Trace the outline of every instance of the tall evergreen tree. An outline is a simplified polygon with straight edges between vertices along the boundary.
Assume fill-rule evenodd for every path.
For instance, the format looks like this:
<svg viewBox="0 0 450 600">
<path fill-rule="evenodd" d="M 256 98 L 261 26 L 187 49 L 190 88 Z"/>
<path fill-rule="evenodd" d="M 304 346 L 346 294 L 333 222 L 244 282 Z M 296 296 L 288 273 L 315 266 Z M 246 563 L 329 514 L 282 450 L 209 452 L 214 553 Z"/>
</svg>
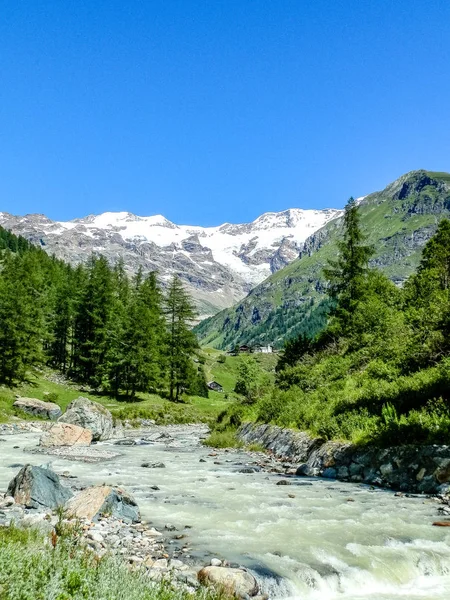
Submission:
<svg viewBox="0 0 450 600">
<path fill-rule="evenodd" d="M 410 366 L 415 368 L 435 363 L 442 355 L 450 353 L 450 221 L 444 218 L 439 224 L 436 234 L 428 241 L 423 250 L 422 257 L 417 273 L 410 278 L 405 286 L 405 294 L 407 309 L 407 318 L 412 330 L 409 355 L 411 361 Z"/>
<path fill-rule="evenodd" d="M 32 252 L 21 254 L 13 254 L 7 251 L 3 261 L 0 283 L 0 380 L 10 385 L 18 381 L 23 380 L 28 369 L 43 361 L 42 344 L 45 337 L 44 302 L 44 282 L 39 254 Z"/>
<path fill-rule="evenodd" d="M 356 201 L 351 197 L 345 207 L 344 222 L 344 233 L 343 238 L 338 244 L 339 255 L 336 260 L 329 261 L 329 266 L 324 269 L 324 273 L 329 282 L 328 294 L 337 303 L 334 310 L 335 322 L 339 329 L 346 327 L 357 304 L 364 297 L 365 281 L 369 268 L 367 263 L 374 252 L 373 247 L 364 244 L 366 237 L 363 233 L 360 226 L 360 217 Z"/>
<path fill-rule="evenodd" d="M 74 355 L 72 367 L 72 374 L 82 381 L 97 387 L 102 383 L 103 369 L 109 335 L 108 329 L 111 325 L 111 319 L 113 303 L 113 282 L 111 270 L 105 258 L 101 256 L 91 258 L 87 268 L 88 274 L 87 282 L 81 299 L 75 324 Z"/>
<path fill-rule="evenodd" d="M 167 374 L 169 390 L 169 400 L 174 401 L 179 401 L 182 392 L 188 389 L 197 376 L 192 358 L 199 346 L 195 335 L 190 328 L 196 316 L 195 308 L 179 277 L 175 275 L 171 281 L 166 294 L 164 305 L 167 327 Z"/>
</svg>

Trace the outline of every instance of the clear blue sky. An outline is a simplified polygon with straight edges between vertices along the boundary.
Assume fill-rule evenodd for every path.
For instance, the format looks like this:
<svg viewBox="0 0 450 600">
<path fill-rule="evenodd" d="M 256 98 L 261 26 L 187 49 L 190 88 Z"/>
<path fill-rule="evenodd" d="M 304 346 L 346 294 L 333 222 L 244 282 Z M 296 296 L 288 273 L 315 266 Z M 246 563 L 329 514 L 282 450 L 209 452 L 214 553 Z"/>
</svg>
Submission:
<svg viewBox="0 0 450 600">
<path fill-rule="evenodd" d="M 143 215 L 161 213 L 175 222 L 207 225 L 251 220 L 263 212 L 291 207 L 317 208 L 342 206 L 350 195 L 358 196 L 381 188 L 399 175 L 412 169 L 450 170 L 450 0 L 0 0 L 0 210 L 14 213 L 41 212 L 55 219 L 67 219 L 110 210 L 124 210 Z"/>
</svg>

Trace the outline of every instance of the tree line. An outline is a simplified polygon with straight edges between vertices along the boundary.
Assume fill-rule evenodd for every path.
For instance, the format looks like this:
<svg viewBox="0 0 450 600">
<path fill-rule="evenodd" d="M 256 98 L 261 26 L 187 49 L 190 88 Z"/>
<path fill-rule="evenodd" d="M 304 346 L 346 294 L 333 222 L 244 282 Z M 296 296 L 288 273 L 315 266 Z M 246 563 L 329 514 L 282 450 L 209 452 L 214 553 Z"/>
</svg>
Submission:
<svg viewBox="0 0 450 600">
<path fill-rule="evenodd" d="M 139 392 L 158 392 L 177 402 L 183 394 L 208 395 L 204 372 L 197 358 L 198 342 L 191 328 L 196 315 L 193 303 L 178 277 L 174 275 L 163 292 L 155 272 L 144 275 L 142 270 L 130 278 L 121 261 L 112 267 L 103 256 L 91 256 L 87 264 L 72 266 L 47 254 L 24 239 L 0 228 L 0 381 L 10 386 L 24 380 L 33 368 L 48 365 L 76 381 L 117 396 L 124 395 L 132 398 Z"/>
<path fill-rule="evenodd" d="M 357 443 L 392 445 L 408 443 L 447 443 L 450 435 L 450 221 L 444 218 L 439 222 L 436 233 L 425 245 L 417 271 L 401 286 L 396 286 L 384 273 L 369 264 L 374 249 L 368 245 L 362 228 L 357 204 L 351 199 L 345 209 L 343 234 L 339 243 L 337 257 L 324 268 L 328 284 L 328 314 L 325 325 L 317 335 L 309 336 L 304 333 L 286 342 L 283 353 L 276 368 L 275 386 L 266 386 L 259 395 L 248 395 L 232 406 L 219 425 L 224 429 L 249 418 L 286 427 L 294 427 L 328 439 L 347 439 Z"/>
</svg>

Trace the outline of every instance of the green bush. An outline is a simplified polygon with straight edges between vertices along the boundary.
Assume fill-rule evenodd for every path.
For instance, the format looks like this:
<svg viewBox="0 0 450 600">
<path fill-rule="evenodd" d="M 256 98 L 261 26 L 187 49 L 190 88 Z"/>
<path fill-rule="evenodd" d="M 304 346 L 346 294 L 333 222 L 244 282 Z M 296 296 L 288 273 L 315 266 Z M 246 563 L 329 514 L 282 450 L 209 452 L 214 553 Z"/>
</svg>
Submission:
<svg viewBox="0 0 450 600">
<path fill-rule="evenodd" d="M 49 536 L 45 536 L 35 529 L 19 529 L 15 527 L 2 527 L 0 531 L 0 600 L 123 600 L 196 600 L 221 600 L 221 595 L 205 589 L 193 594 L 178 590 L 169 583 L 159 584 L 150 583 L 144 571 L 131 572 L 123 562 L 108 556 L 99 559 L 81 543 L 79 537 L 71 533 L 54 537 L 52 545 Z"/>
</svg>

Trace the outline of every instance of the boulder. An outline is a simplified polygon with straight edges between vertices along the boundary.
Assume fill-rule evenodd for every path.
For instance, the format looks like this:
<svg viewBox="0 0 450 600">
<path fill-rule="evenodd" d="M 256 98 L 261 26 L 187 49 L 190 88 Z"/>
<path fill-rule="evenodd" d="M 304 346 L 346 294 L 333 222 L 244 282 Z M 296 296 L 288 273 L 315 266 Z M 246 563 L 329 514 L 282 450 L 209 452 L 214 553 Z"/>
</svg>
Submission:
<svg viewBox="0 0 450 600">
<path fill-rule="evenodd" d="M 19 397 L 13 404 L 14 407 L 34 416 L 54 420 L 61 416 L 62 412 L 60 407 L 56 404 L 52 402 L 46 402 L 33 398 Z"/>
<path fill-rule="evenodd" d="M 108 486 L 92 486 L 82 491 L 69 501 L 66 506 L 67 511 L 70 516 L 91 521 L 97 519 L 100 515 L 105 514 L 111 515 L 129 521 L 136 522 L 140 522 L 140 516 L 139 509 L 135 500 L 129 493 L 120 488 Z"/>
<path fill-rule="evenodd" d="M 24 505 L 31 508 L 54 508 L 64 505 L 73 495 L 69 489 L 61 485 L 58 475 L 52 469 L 26 464 L 8 485 L 7 496 L 12 496 L 16 503 Z"/>
<path fill-rule="evenodd" d="M 257 595 L 259 590 L 257 582 L 254 576 L 246 570 L 238 568 L 231 568 L 216 566 L 206 566 L 198 572 L 198 578 L 199 582 L 205 585 L 210 585 L 229 594 L 243 598 Z"/>
<path fill-rule="evenodd" d="M 92 439 L 92 433 L 90 430 L 71 424 L 58 422 L 51 426 L 41 437 L 39 444 L 42 447 L 78 446 L 90 446 Z"/>
<path fill-rule="evenodd" d="M 60 422 L 74 424 L 91 431 L 93 441 L 105 440 L 112 437 L 113 425 L 113 419 L 111 413 L 104 407 L 100 404 L 83 397 L 79 397 L 69 404 L 66 411 L 58 420 Z"/>
</svg>

